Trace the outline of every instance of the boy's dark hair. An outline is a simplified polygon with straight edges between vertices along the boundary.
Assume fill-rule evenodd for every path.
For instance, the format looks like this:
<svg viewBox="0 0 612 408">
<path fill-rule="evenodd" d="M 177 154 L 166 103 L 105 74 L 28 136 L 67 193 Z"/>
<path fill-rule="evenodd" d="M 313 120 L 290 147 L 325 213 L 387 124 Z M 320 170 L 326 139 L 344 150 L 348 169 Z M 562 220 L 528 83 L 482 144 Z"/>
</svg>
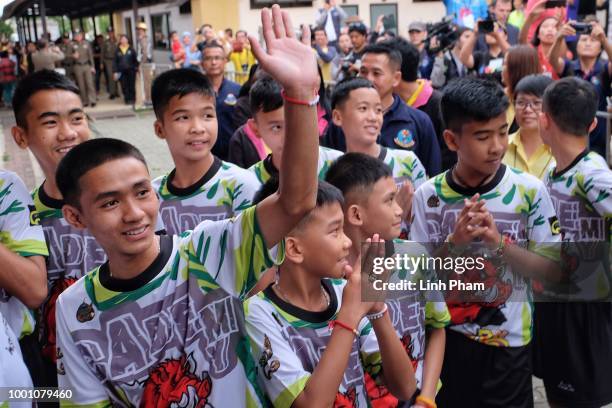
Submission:
<svg viewBox="0 0 612 408">
<path fill-rule="evenodd" d="M 362 35 L 365 36 L 367 35 L 367 27 L 361 22 L 358 22 L 354 23 L 350 23 L 348 31 L 349 35 L 351 32 L 357 32 Z"/>
<path fill-rule="evenodd" d="M 322 180 L 318 180 L 316 204 L 315 208 L 301 220 L 295 228 L 296 229 L 302 228 L 309 221 L 312 211 L 329 204 L 338 203 L 342 207 L 344 204 L 344 198 L 342 192 L 337 188 L 331 184 Z M 253 205 L 257 205 L 266 198 L 277 192 L 279 188 L 279 177 L 273 176 L 265 183 L 261 187 L 254 196 Z"/>
<path fill-rule="evenodd" d="M 155 115 L 158 120 L 163 120 L 163 115 L 172 97 L 177 96 L 180 98 L 192 93 L 196 93 L 211 98 L 215 101 L 215 92 L 209 80 L 200 72 L 187 68 L 171 69 L 163 73 L 156 77 L 152 84 L 151 91 L 151 96 Z"/>
<path fill-rule="evenodd" d="M 599 99 L 594 87 L 591 83 L 579 78 L 573 77 L 567 77 L 554 82 L 546 89 L 543 99 L 543 112 L 547 113 L 561 131 L 574 135 L 583 136 L 588 135 L 590 127 L 596 114 Z"/>
<path fill-rule="evenodd" d="M 249 101 L 251 112 L 254 118 L 256 113 L 263 111 L 264 113 L 276 110 L 282 107 L 284 103 L 281 93 L 282 88 L 278 82 L 271 77 L 265 76 L 254 82 L 249 92 Z"/>
<path fill-rule="evenodd" d="M 349 193 L 360 191 L 362 198 L 367 198 L 375 183 L 384 178 L 392 177 L 392 171 L 385 163 L 378 159 L 361 153 L 347 153 L 334 161 L 330 167 L 326 175 L 325 180 L 339 189 L 346 198 Z"/>
<path fill-rule="evenodd" d="M 89 171 L 107 162 L 121 158 L 132 157 L 140 161 L 147 167 L 145 159 L 141 152 L 134 146 L 122 140 L 109 138 L 100 138 L 86 141 L 76 146 L 69 151 L 59 163 L 56 174 L 56 183 L 66 203 L 73 206 L 80 208 L 80 198 L 81 190 L 79 182 L 82 176 Z"/>
<path fill-rule="evenodd" d="M 553 81 L 549 76 L 540 74 L 533 74 L 525 77 L 520 80 L 517 84 L 514 91 L 514 95 L 518 95 L 520 93 L 532 95 L 540 98 L 543 96 L 546 89 Z"/>
<path fill-rule="evenodd" d="M 327 35 L 327 34 L 325 30 L 325 27 L 323 26 L 315 26 L 313 30 L 313 36 L 314 34 L 314 33 L 319 32 L 319 31 L 325 33 L 326 37 Z"/>
<path fill-rule="evenodd" d="M 506 111 L 509 105 L 509 101 L 504 91 L 499 84 L 493 81 L 474 77 L 466 77 L 453 80 L 445 87 L 441 102 L 441 107 L 443 119 L 447 129 L 450 129 L 456 132 L 460 132 L 464 124 L 474 121 L 483 122 L 499 116 Z"/>
<path fill-rule="evenodd" d="M 204 45 L 201 50 L 202 58 L 203 60 L 205 52 L 208 49 L 218 48 L 222 50 L 224 56 L 226 55 L 225 52 L 225 48 L 218 42 L 214 40 L 210 42 L 205 44 Z"/>
<path fill-rule="evenodd" d="M 398 50 L 387 45 L 379 44 L 370 44 L 365 47 L 363 51 L 364 56 L 369 53 L 374 54 L 386 54 L 389 60 L 389 64 L 393 70 L 400 70 L 402 66 L 402 55 Z"/>
<path fill-rule="evenodd" d="M 47 90 L 62 90 L 74 93 L 80 97 L 80 93 L 77 85 L 66 76 L 58 73 L 52 70 L 41 70 L 23 77 L 18 83 L 14 93 L 12 102 L 14 115 L 16 120 L 16 124 L 22 128 L 27 129 L 27 123 L 26 118 L 28 101 L 36 92 Z"/>
<path fill-rule="evenodd" d="M 373 84 L 369 80 L 359 77 L 355 77 L 357 78 L 352 78 L 342 81 L 335 87 L 331 97 L 331 108 L 332 110 L 343 106 L 349 98 L 351 92 L 357 89 L 364 88 L 374 88 Z"/>
<path fill-rule="evenodd" d="M 408 82 L 415 82 L 418 78 L 418 71 L 420 56 L 418 49 L 410 42 L 400 37 L 397 37 L 391 40 L 386 40 L 379 43 L 379 44 L 399 51 L 401 58 L 401 66 L 400 68 L 402 80 Z"/>
</svg>

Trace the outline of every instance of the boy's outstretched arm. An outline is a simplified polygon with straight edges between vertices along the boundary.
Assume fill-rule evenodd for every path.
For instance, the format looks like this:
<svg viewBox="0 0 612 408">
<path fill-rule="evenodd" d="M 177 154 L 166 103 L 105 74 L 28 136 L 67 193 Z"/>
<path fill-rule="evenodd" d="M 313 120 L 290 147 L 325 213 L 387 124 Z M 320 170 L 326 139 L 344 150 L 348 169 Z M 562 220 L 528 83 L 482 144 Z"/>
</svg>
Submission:
<svg viewBox="0 0 612 408">
<path fill-rule="evenodd" d="M 267 50 L 262 48 L 255 37 L 249 36 L 252 49 L 262 68 L 282 85 L 286 98 L 285 105 L 286 130 L 278 192 L 260 203 L 257 208 L 258 221 L 268 248 L 272 248 L 315 206 L 317 185 L 318 138 L 316 104 L 308 106 L 288 101 L 293 100 L 311 102 L 316 98 L 319 81 L 315 56 L 310 47 L 310 29 L 305 25 L 301 43 L 296 37 L 289 14 L 276 5 L 271 10 L 264 8 L 261 13 L 263 32 Z"/>
</svg>

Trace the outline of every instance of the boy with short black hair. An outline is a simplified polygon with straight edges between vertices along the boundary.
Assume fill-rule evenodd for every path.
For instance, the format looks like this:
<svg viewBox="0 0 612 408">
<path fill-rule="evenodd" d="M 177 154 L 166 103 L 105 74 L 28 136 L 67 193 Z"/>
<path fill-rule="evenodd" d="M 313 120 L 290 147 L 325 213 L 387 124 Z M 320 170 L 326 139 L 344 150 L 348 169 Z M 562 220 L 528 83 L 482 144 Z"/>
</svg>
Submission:
<svg viewBox="0 0 612 408">
<path fill-rule="evenodd" d="M 369 406 L 370 401 L 366 389 L 366 377 L 371 375 L 388 385 L 401 399 L 409 399 L 415 388 L 413 369 L 394 330 L 383 302 L 360 301 L 362 272 L 359 264 L 350 268 L 348 256 L 352 242 L 343 232 L 342 192 L 328 183 L 320 180 L 317 195 L 317 205 L 286 237 L 286 259 L 280 267 L 277 280 L 257 295 L 248 299 L 245 304 L 246 321 L 255 359 L 259 361 L 260 379 L 274 407 Z M 370 249 L 384 247 L 375 234 Z M 276 190 L 268 187 L 276 179 L 271 179 L 263 187 L 267 192 Z"/>
<path fill-rule="evenodd" d="M 250 355 L 241 302 L 262 272 L 283 258 L 283 238 L 316 204 L 316 160 L 318 139 L 316 109 L 310 102 L 314 99 L 317 80 L 316 61 L 308 44 L 309 32 L 306 28 L 302 44 L 294 38 L 289 14 L 274 5 L 271 18 L 268 8 L 262 11 L 262 23 L 267 52 L 251 37 L 253 51 L 264 68 L 284 85 L 288 97 L 295 101 L 286 105 L 289 133 L 278 193 L 247 209 L 234 218 L 216 222 L 205 221 L 191 231 L 178 235 L 156 236 L 153 229 L 160 207 L 142 154 L 132 146 L 117 139 L 95 139 L 74 148 L 63 160 L 58 170 L 57 181 L 67 202 L 63 209 L 66 219 L 76 227 L 89 229 L 108 254 L 109 261 L 84 277 L 59 297 L 57 308 L 58 368 L 60 388 L 72 390 L 70 405 L 167 406 L 171 405 L 244 407 L 265 405 L 251 369 L 255 364 Z M 208 120 L 206 108 L 197 111 L 197 120 Z"/>
<path fill-rule="evenodd" d="M 157 178 L 152 182 L 161 201 L 160 210 L 163 223 L 168 234 L 173 235 L 192 229 L 205 219 L 218 220 L 229 218 L 251 206 L 251 200 L 259 185 L 255 177 L 246 170 L 231 163 L 224 162 L 211 152 L 218 135 L 218 124 L 215 106 L 215 93 L 207 78 L 199 72 L 188 69 L 175 69 L 159 75 L 154 81 L 152 87 L 152 97 L 156 120 L 154 124 L 156 135 L 167 142 L 176 167 L 168 174 Z"/>
<path fill-rule="evenodd" d="M 45 258 L 48 254 L 42 228 L 31 219 L 32 200 L 20 178 L 12 172 L 0 170 L 0 263 L 2 267 L 0 271 L 0 387 L 33 387 L 32 380 L 24 361 L 18 338 L 32 332 L 34 328 L 34 321 L 28 308 L 35 309 L 45 300 L 47 292 Z M 6 401 L 0 400 L 0 404 Z"/>
<path fill-rule="evenodd" d="M 397 192 L 390 168 L 376 158 L 360 153 L 347 153 L 332 164 L 325 179 L 341 190 L 344 197 L 345 230 L 348 237 L 355 243 L 364 242 L 369 235 L 377 234 L 392 246 L 392 253 L 418 256 L 419 245 L 396 239 L 399 235 L 403 212 L 397 201 Z M 417 393 L 407 399 L 418 404 L 435 400 L 444 351 L 444 327 L 451 321 L 445 302 L 430 302 L 433 298 L 417 291 L 408 291 L 398 297 L 390 298 L 386 302 L 396 333 L 402 342 L 415 370 L 417 386 Z M 368 392 L 371 399 L 380 406 L 392 407 L 401 405 L 386 389 L 379 381 L 368 381 Z M 361 246 L 355 245 L 349 249 L 349 260 L 352 265 L 361 257 Z M 401 272 L 396 270 L 392 279 L 398 278 Z M 419 276 L 424 276 L 424 271 L 419 271 Z"/>
<path fill-rule="evenodd" d="M 485 290 L 457 300 L 447 299 L 452 319 L 447 335 L 447 344 L 441 378 L 444 385 L 438 396 L 440 406 L 505 406 L 528 407 L 533 405 L 530 346 L 532 329 L 531 278 L 549 281 L 558 280 L 558 252 L 552 243 L 560 241 L 556 225 L 557 221 L 550 197 L 541 181 L 530 175 L 507 167 L 501 163 L 508 144 L 506 112 L 509 102 L 502 88 L 493 82 L 475 78 L 462 78 L 447 84 L 441 104 L 446 128 L 444 138 L 450 149 L 457 152 L 458 162 L 452 169 L 431 179 L 417 190 L 413 199 L 411 234 L 413 240 L 438 248 L 439 255 L 465 256 L 467 247 L 477 248 L 472 254 L 485 257 L 484 268 L 475 267 L 460 274 L 449 272 L 450 278 L 485 284 Z"/>
<path fill-rule="evenodd" d="M 380 97 L 383 111 L 384 113 L 379 142 L 383 146 L 414 151 L 429 175 L 437 175 L 440 169 L 440 150 L 432 123 L 428 116 L 424 113 L 406 105 L 399 96 L 394 94 L 394 87 L 398 86 L 401 78 L 401 54 L 395 49 L 382 45 L 370 45 L 365 48 L 359 75 L 372 82 Z M 346 150 L 345 134 L 336 126 L 330 126 L 325 141 L 328 146 L 342 151 Z"/>
<path fill-rule="evenodd" d="M 608 258 L 610 254 L 612 209 L 612 172 L 603 158 L 593 151 L 589 152 L 589 134 L 596 125 L 595 115 L 598 107 L 597 93 L 593 85 L 581 79 L 570 77 L 555 82 L 546 89 L 540 119 L 540 130 L 543 141 L 549 145 L 557 165 L 548 171 L 545 181 L 559 216 L 559 225 L 565 246 L 564 258 L 572 260 L 574 267 L 567 270 L 570 284 L 576 289 L 571 292 L 554 292 L 544 297 L 545 301 L 536 303 L 534 343 L 535 371 L 543 379 L 548 401 L 558 406 L 600 407 L 612 402 L 612 391 L 609 385 L 609 374 L 612 368 L 612 306 L 610 299 L 612 288 Z M 598 247 L 604 250 L 593 251 L 591 256 L 577 250 Z"/>
<path fill-rule="evenodd" d="M 248 121 L 257 136 L 262 139 L 271 152 L 266 158 L 253 165 L 249 169 L 257 178 L 262 185 L 272 177 L 278 177 L 278 171 L 281 167 L 284 142 L 285 126 L 284 101 L 281 93 L 282 89 L 278 82 L 270 77 L 263 77 L 255 82 L 250 91 L 249 99 L 253 118 Z M 319 179 L 323 179 L 330 164 L 336 159 L 341 156 L 342 152 L 320 146 L 319 150 L 318 171 Z"/>
<path fill-rule="evenodd" d="M 56 386 L 57 380 L 55 365 L 55 302 L 60 293 L 88 271 L 103 263 L 106 259 L 104 252 L 86 229 L 74 229 L 64 218 L 61 211 L 64 201 L 55 179 L 58 164 L 69 150 L 90 138 L 90 129 L 77 86 L 65 76 L 50 70 L 42 70 L 22 78 L 16 89 L 13 100 L 13 108 L 16 124 L 11 130 L 12 135 L 19 148 L 31 150 L 42 170 L 46 180 L 32 192 L 34 206 L 30 217 L 42 226 L 49 251 L 47 266 L 48 297 L 40 308 L 39 319 L 37 326 L 38 338 L 31 347 L 41 353 L 44 358 L 44 367 L 31 367 L 34 377 L 34 383 L 38 386 Z M 34 349 L 27 352 L 34 354 Z"/>
</svg>

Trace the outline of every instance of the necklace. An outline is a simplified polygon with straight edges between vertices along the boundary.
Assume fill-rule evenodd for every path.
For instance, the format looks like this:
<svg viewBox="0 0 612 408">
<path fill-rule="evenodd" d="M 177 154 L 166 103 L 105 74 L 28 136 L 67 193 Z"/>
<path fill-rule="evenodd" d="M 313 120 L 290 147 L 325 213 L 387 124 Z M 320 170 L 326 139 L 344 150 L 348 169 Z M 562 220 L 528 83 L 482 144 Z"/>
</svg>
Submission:
<svg viewBox="0 0 612 408">
<path fill-rule="evenodd" d="M 160 242 L 161 238 L 159 236 L 155 236 L 155 238 L 157 245 L 157 253 L 156 258 L 161 252 Z M 111 271 L 109 267 L 109 276 L 112 277 L 113 277 L 112 271 Z"/>
<path fill-rule="evenodd" d="M 483 185 L 485 182 L 490 176 L 490 175 L 485 176 L 477 185 L 472 187 L 467 183 L 457 174 L 456 169 L 456 164 L 452 169 L 451 173 L 454 178 L 461 184 L 466 187 L 471 188 L 477 188 Z"/>
<path fill-rule="evenodd" d="M 285 294 L 280 287 L 278 279 L 274 282 L 274 286 L 285 302 L 292 304 L 292 303 Z M 320 287 L 324 297 L 326 303 L 326 307 L 329 307 L 331 303 L 331 300 L 329 295 L 325 289 L 324 288 L 322 284 L 321 283 Z"/>
</svg>

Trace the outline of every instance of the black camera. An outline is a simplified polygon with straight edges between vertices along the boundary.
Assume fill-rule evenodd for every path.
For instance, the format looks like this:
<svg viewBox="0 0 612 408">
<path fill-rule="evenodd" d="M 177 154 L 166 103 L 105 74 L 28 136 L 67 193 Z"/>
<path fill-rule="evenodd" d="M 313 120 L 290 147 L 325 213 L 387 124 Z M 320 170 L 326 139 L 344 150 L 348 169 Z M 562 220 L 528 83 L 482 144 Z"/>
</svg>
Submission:
<svg viewBox="0 0 612 408">
<path fill-rule="evenodd" d="M 593 27 L 590 23 L 582 22 L 576 22 L 574 23 L 570 23 L 571 26 L 575 29 L 576 33 L 576 35 L 580 35 L 585 34 L 590 35 L 592 31 Z"/>
<path fill-rule="evenodd" d="M 424 39 L 425 47 L 430 54 L 437 54 L 438 52 L 445 51 L 453 47 L 456 42 L 459 38 L 456 27 L 453 23 L 454 15 L 448 15 L 440 21 L 436 23 L 431 23 L 427 24 L 427 37 Z M 431 47 L 431 41 L 433 38 L 437 38 L 438 46 L 436 47 Z"/>
<path fill-rule="evenodd" d="M 494 30 L 494 20 L 490 19 L 486 19 L 488 20 L 483 20 L 478 22 L 478 32 L 481 33 L 487 34 L 488 33 L 492 33 Z"/>
</svg>

